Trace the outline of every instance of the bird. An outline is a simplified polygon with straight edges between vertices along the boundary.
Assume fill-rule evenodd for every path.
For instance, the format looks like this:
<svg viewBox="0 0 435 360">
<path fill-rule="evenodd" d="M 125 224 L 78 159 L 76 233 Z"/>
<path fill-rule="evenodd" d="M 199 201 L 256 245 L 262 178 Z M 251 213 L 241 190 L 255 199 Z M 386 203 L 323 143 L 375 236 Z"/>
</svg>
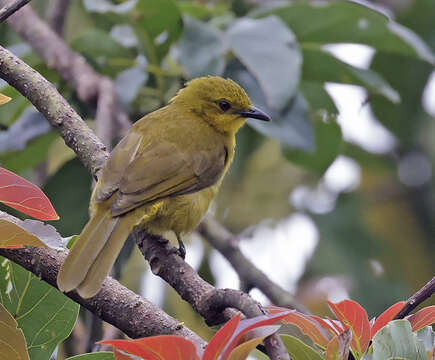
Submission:
<svg viewBox="0 0 435 360">
<path fill-rule="evenodd" d="M 109 273 L 130 232 L 136 227 L 142 227 L 151 235 L 162 235 L 169 231 L 175 233 L 179 244 L 178 253 L 183 259 L 186 251 L 181 237 L 192 232 L 199 224 L 206 213 L 211 202 L 216 195 L 235 155 L 236 133 L 245 123 L 248 118 L 266 121 L 272 121 L 267 114 L 253 106 L 249 97 L 242 87 L 232 80 L 216 76 L 207 76 L 191 80 L 163 107 L 148 114 L 133 124 L 123 139 L 115 146 L 103 168 L 90 200 L 90 219 L 73 245 L 60 268 L 57 279 L 58 288 L 65 293 L 74 290 L 83 298 L 90 298 L 97 294 L 105 278 Z"/>
</svg>

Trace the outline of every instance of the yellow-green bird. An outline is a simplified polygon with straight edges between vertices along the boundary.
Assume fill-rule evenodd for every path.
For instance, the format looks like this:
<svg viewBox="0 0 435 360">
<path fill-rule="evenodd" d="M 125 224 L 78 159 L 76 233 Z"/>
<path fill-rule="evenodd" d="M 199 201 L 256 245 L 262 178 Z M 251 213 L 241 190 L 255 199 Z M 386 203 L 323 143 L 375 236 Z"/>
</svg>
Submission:
<svg viewBox="0 0 435 360">
<path fill-rule="evenodd" d="M 232 80 L 219 77 L 202 77 L 190 81 L 166 106 L 147 115 L 135 123 L 126 135 L 113 150 L 103 169 L 102 174 L 93 192 L 90 205 L 92 216 L 71 249 L 58 274 L 57 283 L 60 290 L 66 292 L 76 289 L 80 296 L 87 298 L 96 295 L 104 279 L 110 271 L 129 233 L 137 226 L 142 226 L 151 234 L 160 235 L 172 230 L 178 238 L 180 255 L 184 257 L 185 250 L 180 236 L 195 230 L 216 194 L 233 159 L 236 145 L 235 135 L 248 118 L 271 121 L 267 115 L 253 106 L 246 92 Z"/>
</svg>

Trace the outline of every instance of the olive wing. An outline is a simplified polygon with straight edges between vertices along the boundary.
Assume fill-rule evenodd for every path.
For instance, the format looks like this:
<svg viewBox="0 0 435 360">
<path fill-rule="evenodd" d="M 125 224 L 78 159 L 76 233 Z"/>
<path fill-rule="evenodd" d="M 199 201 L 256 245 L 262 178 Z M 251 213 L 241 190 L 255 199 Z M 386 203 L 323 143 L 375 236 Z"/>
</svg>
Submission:
<svg viewBox="0 0 435 360">
<path fill-rule="evenodd" d="M 121 215 L 139 206 L 161 198 L 191 193 L 195 192 L 215 184 L 224 170 L 227 154 L 224 146 L 201 151 L 191 152 L 181 150 L 173 143 L 164 141 L 157 143 L 151 143 L 143 149 L 127 167 L 119 185 L 118 192 L 111 207 L 112 216 Z"/>
</svg>

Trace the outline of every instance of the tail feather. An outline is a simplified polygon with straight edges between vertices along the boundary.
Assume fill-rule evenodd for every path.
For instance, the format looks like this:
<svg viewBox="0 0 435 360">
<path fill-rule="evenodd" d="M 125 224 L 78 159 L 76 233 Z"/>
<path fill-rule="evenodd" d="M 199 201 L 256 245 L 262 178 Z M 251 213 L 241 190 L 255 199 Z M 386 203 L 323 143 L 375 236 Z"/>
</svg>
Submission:
<svg viewBox="0 0 435 360">
<path fill-rule="evenodd" d="M 109 273 L 119 254 L 127 238 L 131 228 L 127 221 L 120 221 L 118 216 L 118 221 L 109 238 L 88 271 L 86 276 L 77 288 L 77 291 L 81 297 L 88 298 L 97 294 L 101 285 L 105 278 Z"/>
<path fill-rule="evenodd" d="M 79 238 L 74 244 L 60 269 L 57 279 L 58 288 L 65 293 L 78 287 L 86 277 L 90 268 L 101 252 L 105 245 L 111 237 L 111 235 L 119 223 L 119 218 L 110 217 L 110 210 L 106 211 L 97 211 L 91 218 L 83 230 Z M 128 233 L 123 240 L 127 237 Z"/>
</svg>

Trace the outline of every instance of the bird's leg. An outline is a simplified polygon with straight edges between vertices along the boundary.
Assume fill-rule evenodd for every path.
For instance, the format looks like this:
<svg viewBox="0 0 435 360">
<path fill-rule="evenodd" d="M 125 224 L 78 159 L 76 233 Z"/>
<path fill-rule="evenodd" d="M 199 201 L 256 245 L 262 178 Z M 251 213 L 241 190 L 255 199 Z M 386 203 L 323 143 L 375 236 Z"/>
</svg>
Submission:
<svg viewBox="0 0 435 360">
<path fill-rule="evenodd" d="M 183 260 L 185 259 L 186 251 L 185 246 L 181 238 L 181 236 L 180 234 L 176 234 L 179 246 L 177 250 L 178 254 Z"/>
</svg>

